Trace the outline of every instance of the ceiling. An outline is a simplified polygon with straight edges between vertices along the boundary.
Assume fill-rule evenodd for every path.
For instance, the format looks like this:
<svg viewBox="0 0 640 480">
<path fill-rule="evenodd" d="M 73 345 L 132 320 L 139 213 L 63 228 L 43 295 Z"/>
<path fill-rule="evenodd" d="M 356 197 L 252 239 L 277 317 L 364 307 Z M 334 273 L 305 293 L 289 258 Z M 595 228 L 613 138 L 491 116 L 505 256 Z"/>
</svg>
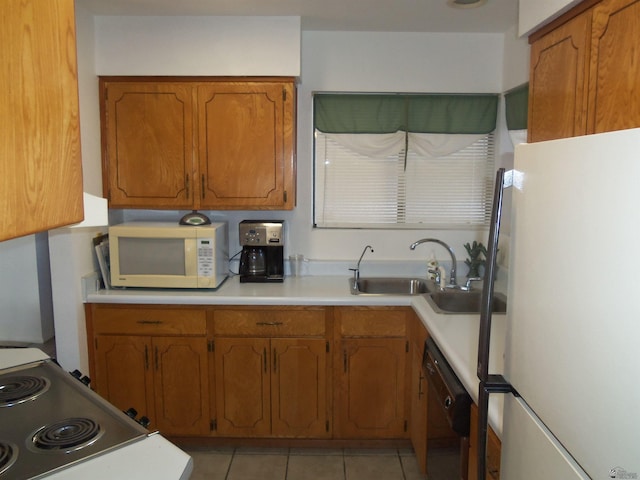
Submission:
<svg viewBox="0 0 640 480">
<path fill-rule="evenodd" d="M 517 0 L 490 0 L 479 8 L 455 8 L 448 6 L 446 0 L 76 0 L 77 4 L 97 15 L 187 16 L 300 16 L 303 31 L 445 32 L 466 33 L 503 33 L 517 23 Z"/>
</svg>

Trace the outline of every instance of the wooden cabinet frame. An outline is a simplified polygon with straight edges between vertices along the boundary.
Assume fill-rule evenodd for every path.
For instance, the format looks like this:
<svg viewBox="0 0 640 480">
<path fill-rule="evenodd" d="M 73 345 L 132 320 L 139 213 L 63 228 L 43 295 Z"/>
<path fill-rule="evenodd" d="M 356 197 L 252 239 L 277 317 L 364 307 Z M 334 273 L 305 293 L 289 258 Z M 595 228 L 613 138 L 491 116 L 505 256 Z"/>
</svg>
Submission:
<svg viewBox="0 0 640 480">
<path fill-rule="evenodd" d="M 296 95 L 294 78 L 289 77 L 100 77 L 103 185 L 104 194 L 114 208 L 202 209 L 223 210 L 289 210 L 295 207 L 296 193 L 295 124 Z"/>
<path fill-rule="evenodd" d="M 415 440 L 417 453 L 426 447 L 426 437 L 419 416 L 427 414 L 423 404 L 412 409 L 412 389 L 424 401 L 427 389 L 413 383 L 418 377 L 426 332 L 411 307 L 244 306 L 212 306 L 87 304 L 86 309 L 91 375 L 99 392 L 112 396 L 104 382 L 107 376 L 122 377 L 125 388 L 113 396 L 114 402 L 123 402 L 117 396 L 128 390 L 124 397 L 126 401 L 133 393 L 155 418 L 164 404 L 153 397 L 162 391 L 162 379 L 147 373 L 146 364 L 155 364 L 155 351 L 180 344 L 183 339 L 197 342 L 197 350 L 203 354 L 205 375 L 199 379 L 200 388 L 190 400 L 207 402 L 209 415 L 196 432 L 166 428 L 171 435 L 246 439 L 295 440 L 339 442 L 343 445 Z M 104 348 L 98 344 L 114 340 L 127 346 L 116 355 L 120 363 L 109 365 L 101 357 Z M 181 375 L 177 369 L 172 375 Z"/>
<path fill-rule="evenodd" d="M 334 380 L 335 386 L 334 413 L 336 436 L 344 439 L 409 438 L 410 396 L 405 391 L 411 377 L 409 331 L 410 321 L 409 316 L 410 308 L 384 307 L 335 307 L 336 352 L 334 358 Z"/>
<path fill-rule="evenodd" d="M 640 0 L 585 0 L 568 12 L 530 36 L 531 54 L 529 109 L 528 129 L 531 142 L 640 127 L 640 29 Z"/>
<path fill-rule="evenodd" d="M 0 76 L 0 128 L 2 135 L 0 146 L 0 241 L 77 223 L 83 220 L 83 186 L 80 136 L 77 73 L 75 13 L 73 0 L 32 0 L 28 1 L 3 1 L 0 5 L 0 14 L 3 20 L 0 36 L 3 55 L 3 67 Z"/>
<path fill-rule="evenodd" d="M 208 349 L 206 334 L 205 312 L 201 309 L 148 306 L 116 306 L 95 304 L 86 306 L 87 330 L 89 345 L 90 372 L 93 388 L 120 409 L 135 408 L 140 416 L 147 416 L 151 421 L 150 429 L 158 429 L 166 435 L 192 436 L 208 435 L 210 430 Z"/>
<path fill-rule="evenodd" d="M 216 433 L 221 436 L 242 437 L 329 438 L 332 434 L 331 421 L 331 362 L 330 317 L 330 310 L 323 307 L 239 307 L 216 307 L 209 312 L 209 322 L 215 354 L 216 390 Z"/>
</svg>

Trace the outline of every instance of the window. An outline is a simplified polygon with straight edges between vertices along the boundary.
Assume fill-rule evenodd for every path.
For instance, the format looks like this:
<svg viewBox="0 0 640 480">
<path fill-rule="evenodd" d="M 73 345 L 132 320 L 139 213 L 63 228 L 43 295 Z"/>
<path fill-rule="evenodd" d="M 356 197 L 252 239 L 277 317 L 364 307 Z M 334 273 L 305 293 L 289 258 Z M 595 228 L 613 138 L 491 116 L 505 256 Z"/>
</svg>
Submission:
<svg viewBox="0 0 640 480">
<path fill-rule="evenodd" d="M 488 226 L 494 180 L 494 157 L 493 134 L 498 96 L 481 96 L 481 102 L 473 101 L 476 96 L 317 94 L 314 100 L 315 146 L 315 181 L 314 214 L 316 227 L 341 228 L 468 228 Z M 464 125 L 471 117 L 470 108 L 489 111 L 489 120 L 480 127 Z M 458 117 L 453 119 L 447 111 L 455 104 L 463 106 Z"/>
</svg>

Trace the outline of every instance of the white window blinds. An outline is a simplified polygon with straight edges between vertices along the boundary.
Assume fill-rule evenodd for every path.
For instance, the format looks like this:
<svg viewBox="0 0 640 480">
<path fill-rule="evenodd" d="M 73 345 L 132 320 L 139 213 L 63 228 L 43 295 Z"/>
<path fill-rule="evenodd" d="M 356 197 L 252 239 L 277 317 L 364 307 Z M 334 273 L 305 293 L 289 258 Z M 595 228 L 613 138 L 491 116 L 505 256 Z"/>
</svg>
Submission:
<svg viewBox="0 0 640 480">
<path fill-rule="evenodd" d="M 469 228 L 488 226 L 491 209 L 494 169 L 494 145 L 492 133 L 467 135 L 425 134 L 398 132 L 390 134 L 328 134 L 315 130 L 315 222 L 317 227 L 338 228 Z"/>
</svg>

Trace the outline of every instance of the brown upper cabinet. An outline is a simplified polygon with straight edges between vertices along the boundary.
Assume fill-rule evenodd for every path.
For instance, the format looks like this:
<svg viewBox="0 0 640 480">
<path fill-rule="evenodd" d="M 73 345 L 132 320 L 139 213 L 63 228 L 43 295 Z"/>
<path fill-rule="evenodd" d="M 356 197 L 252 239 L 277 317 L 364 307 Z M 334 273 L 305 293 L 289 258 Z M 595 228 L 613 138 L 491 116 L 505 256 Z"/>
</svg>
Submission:
<svg viewBox="0 0 640 480">
<path fill-rule="evenodd" d="M 588 132 L 593 133 L 640 127 L 640 0 L 605 0 L 594 7 L 593 14 L 591 40 L 591 64 L 590 68 Z"/>
<path fill-rule="evenodd" d="M 101 98 L 104 193 L 113 208 L 286 210 L 295 207 L 295 84 L 293 78 L 235 78 L 184 77 L 160 78 L 100 77 Z"/>
<path fill-rule="evenodd" d="M 3 67 L 0 71 L 0 165 L 0 241 L 79 222 L 83 220 L 82 169 L 81 161 L 74 5 L 73 0 L 6 0 L 0 3 L 0 40 L 3 56 Z"/>
<path fill-rule="evenodd" d="M 574 9 L 530 37 L 531 55 L 529 107 L 529 141 L 534 142 L 630 128 L 640 127 L 640 20 L 640 0 L 585 0 Z"/>
</svg>

